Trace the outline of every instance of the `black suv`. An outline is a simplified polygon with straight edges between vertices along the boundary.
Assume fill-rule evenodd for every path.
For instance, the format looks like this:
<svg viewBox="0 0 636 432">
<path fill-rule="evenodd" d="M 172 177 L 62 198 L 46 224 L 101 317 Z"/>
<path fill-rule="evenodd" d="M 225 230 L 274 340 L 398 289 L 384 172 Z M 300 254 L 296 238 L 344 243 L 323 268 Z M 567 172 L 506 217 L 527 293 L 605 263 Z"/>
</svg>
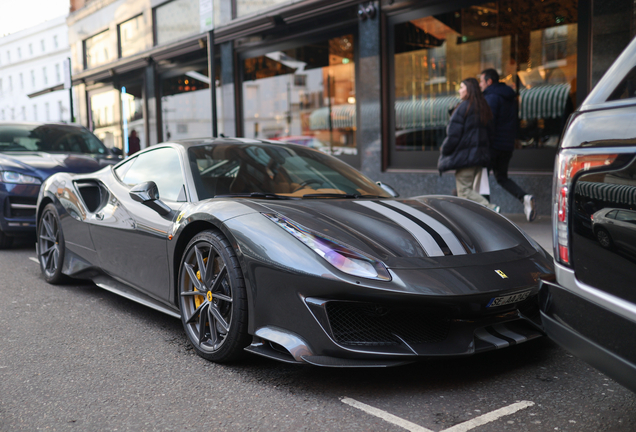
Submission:
<svg viewBox="0 0 636 432">
<path fill-rule="evenodd" d="M 551 338 L 574 354 L 630 389 L 636 392 L 636 218 L 632 217 L 636 208 L 636 39 L 620 56 L 570 119 L 562 140 L 554 170 L 553 211 L 553 235 L 556 281 L 543 281 L 540 297 L 544 329 Z"/>
</svg>

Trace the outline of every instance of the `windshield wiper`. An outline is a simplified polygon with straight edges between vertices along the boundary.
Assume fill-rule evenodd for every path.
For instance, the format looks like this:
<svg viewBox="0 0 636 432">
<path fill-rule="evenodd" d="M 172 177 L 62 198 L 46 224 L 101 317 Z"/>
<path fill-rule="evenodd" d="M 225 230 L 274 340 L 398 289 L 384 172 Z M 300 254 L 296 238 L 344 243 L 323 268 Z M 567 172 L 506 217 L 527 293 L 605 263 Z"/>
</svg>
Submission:
<svg viewBox="0 0 636 432">
<path fill-rule="evenodd" d="M 313 194 L 304 194 L 302 198 L 345 198 L 349 199 L 368 198 L 386 198 L 375 195 L 371 195 L 351 194 L 326 193 L 315 193 Z"/>
<path fill-rule="evenodd" d="M 214 198 L 219 198 L 240 197 L 256 198 L 275 199 L 291 199 L 290 197 L 276 194 L 274 193 L 252 192 L 248 193 L 244 193 L 224 194 L 219 194 L 214 196 Z"/>
</svg>

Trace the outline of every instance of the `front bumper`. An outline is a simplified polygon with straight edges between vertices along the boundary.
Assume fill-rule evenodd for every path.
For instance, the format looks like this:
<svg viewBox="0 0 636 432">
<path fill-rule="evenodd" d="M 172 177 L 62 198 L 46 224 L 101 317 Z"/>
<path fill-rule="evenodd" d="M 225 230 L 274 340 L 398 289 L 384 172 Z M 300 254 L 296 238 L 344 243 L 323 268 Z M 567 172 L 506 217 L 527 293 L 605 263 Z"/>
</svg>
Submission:
<svg viewBox="0 0 636 432">
<path fill-rule="evenodd" d="M 36 226 L 36 215 L 37 201 L 40 185 L 27 185 L 0 183 L 0 230 L 10 235 L 27 235 L 35 232 Z"/>
</svg>

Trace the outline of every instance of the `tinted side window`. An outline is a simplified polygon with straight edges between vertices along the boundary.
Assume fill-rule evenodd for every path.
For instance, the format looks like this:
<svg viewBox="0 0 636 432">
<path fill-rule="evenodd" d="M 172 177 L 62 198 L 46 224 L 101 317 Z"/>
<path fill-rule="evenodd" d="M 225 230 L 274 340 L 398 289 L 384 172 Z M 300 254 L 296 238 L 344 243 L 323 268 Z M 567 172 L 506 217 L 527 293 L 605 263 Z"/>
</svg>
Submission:
<svg viewBox="0 0 636 432">
<path fill-rule="evenodd" d="M 161 148 L 138 155 L 132 162 L 132 166 L 126 171 L 122 180 L 127 185 L 134 185 L 148 181 L 153 181 L 158 185 L 159 195 L 162 200 L 177 201 L 183 188 L 184 182 L 181 165 L 177 150 L 170 148 Z M 124 164 L 117 169 L 122 169 L 129 164 Z"/>
<path fill-rule="evenodd" d="M 617 100 L 623 99 L 636 98 L 636 67 L 634 67 L 621 82 L 617 87 L 612 93 L 608 99 L 608 101 Z"/>
</svg>

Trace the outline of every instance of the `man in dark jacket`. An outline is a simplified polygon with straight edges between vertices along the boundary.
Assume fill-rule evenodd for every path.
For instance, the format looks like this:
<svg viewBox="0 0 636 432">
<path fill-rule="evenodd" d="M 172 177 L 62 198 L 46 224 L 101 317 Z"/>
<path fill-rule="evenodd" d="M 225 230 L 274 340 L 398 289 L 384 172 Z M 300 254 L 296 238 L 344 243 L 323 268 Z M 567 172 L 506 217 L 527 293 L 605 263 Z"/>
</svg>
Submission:
<svg viewBox="0 0 636 432">
<path fill-rule="evenodd" d="M 503 83 L 499 83 L 499 73 L 493 69 L 486 69 L 480 74 L 479 83 L 484 96 L 492 111 L 494 127 L 494 132 L 490 143 L 491 167 L 498 183 L 507 191 L 521 201 L 524 207 L 524 212 L 528 221 L 532 221 L 536 218 L 535 200 L 533 196 L 527 193 L 512 180 L 508 176 L 508 166 L 513 153 L 517 130 L 518 114 L 517 96 L 515 91 Z"/>
</svg>

